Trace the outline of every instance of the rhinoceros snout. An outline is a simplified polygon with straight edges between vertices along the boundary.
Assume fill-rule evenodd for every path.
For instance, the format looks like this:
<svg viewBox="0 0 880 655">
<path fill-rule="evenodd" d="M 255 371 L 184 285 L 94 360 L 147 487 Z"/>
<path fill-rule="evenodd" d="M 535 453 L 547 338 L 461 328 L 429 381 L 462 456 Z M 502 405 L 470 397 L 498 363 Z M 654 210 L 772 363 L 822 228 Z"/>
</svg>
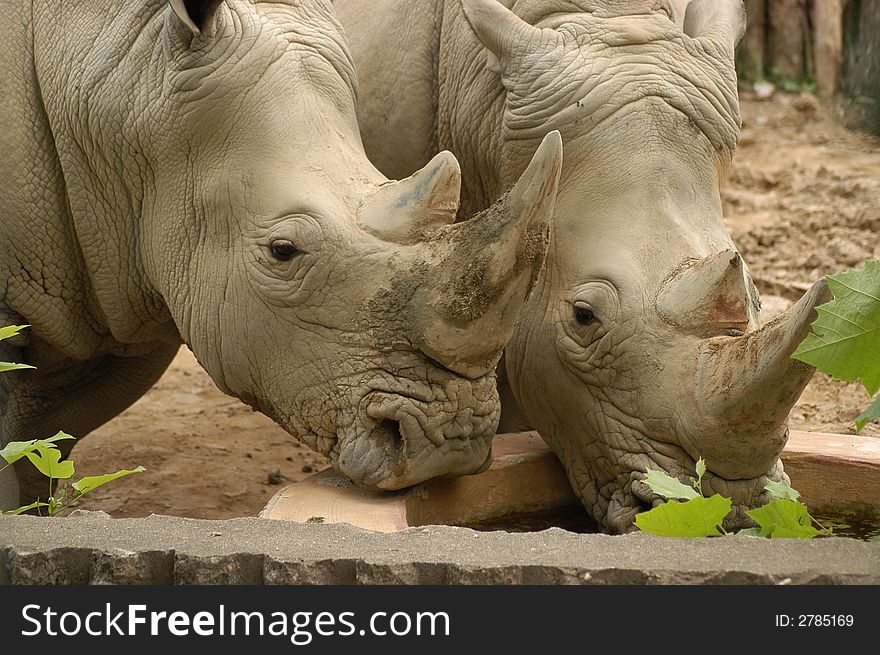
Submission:
<svg viewBox="0 0 880 655">
<path fill-rule="evenodd" d="M 473 390 L 460 388 L 468 382 L 459 381 L 453 393 L 441 399 L 424 400 L 387 392 L 372 392 L 362 402 L 362 411 L 353 424 L 341 430 L 339 437 L 339 453 L 335 466 L 345 475 L 360 486 L 371 489 L 394 490 L 414 485 L 435 477 L 475 474 L 484 470 L 491 461 L 491 439 L 496 429 L 500 411 L 496 394 L 487 399 L 477 400 Z M 487 376 L 487 380 L 476 384 L 481 387 L 494 382 L 494 376 Z"/>
</svg>

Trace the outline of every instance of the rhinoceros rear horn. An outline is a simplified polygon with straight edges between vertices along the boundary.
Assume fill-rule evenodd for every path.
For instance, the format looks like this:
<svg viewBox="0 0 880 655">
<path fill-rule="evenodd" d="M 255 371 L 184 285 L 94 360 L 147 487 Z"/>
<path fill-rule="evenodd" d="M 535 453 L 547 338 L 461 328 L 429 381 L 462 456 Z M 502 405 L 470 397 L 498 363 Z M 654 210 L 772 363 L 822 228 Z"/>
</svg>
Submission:
<svg viewBox="0 0 880 655">
<path fill-rule="evenodd" d="M 758 318 L 752 313 L 749 290 L 744 263 L 738 252 L 727 250 L 705 258 L 690 262 L 676 271 L 661 287 L 656 300 L 657 312 L 666 322 L 694 333 L 717 334 L 725 329 L 745 331 Z"/>
<path fill-rule="evenodd" d="M 168 0 L 170 7 L 182 24 L 195 35 L 199 35 L 206 30 L 213 20 L 224 0 Z"/>
<path fill-rule="evenodd" d="M 423 239 L 427 230 L 455 222 L 459 205 L 461 182 L 461 171 L 457 159 L 447 150 L 438 154 L 423 168 L 408 178 L 383 185 L 359 213 L 358 220 L 366 230 L 386 241 L 403 244 L 411 244 Z"/>
<path fill-rule="evenodd" d="M 511 191 L 488 209 L 469 220 L 446 227 L 424 245 L 430 262 L 431 275 L 412 298 L 413 329 L 410 339 L 426 354 L 455 372 L 472 377 L 483 375 L 494 367 L 510 337 L 543 265 L 549 241 L 550 226 L 562 164 L 562 142 L 560 134 L 554 131 L 545 137 L 528 167 Z"/>
<path fill-rule="evenodd" d="M 733 58 L 735 49 L 739 42 L 745 34 L 747 22 L 746 12 L 742 0 L 692 0 L 688 5 L 685 13 L 684 26 L 684 32 L 693 38 L 707 41 L 721 47 Z"/>
</svg>

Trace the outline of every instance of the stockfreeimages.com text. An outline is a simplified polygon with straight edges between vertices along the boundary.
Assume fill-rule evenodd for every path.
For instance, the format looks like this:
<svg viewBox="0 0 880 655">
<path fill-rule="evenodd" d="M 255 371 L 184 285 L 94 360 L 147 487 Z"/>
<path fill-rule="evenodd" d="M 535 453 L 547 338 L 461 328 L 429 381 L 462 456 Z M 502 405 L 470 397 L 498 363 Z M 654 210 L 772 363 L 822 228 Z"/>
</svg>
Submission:
<svg viewBox="0 0 880 655">
<path fill-rule="evenodd" d="M 355 612 L 325 612 L 299 611 L 291 613 L 279 611 L 230 611 L 222 604 L 213 612 L 151 611 L 143 604 L 125 605 L 124 609 L 116 610 L 107 602 L 103 611 L 94 611 L 84 614 L 73 611 L 57 612 L 51 608 L 30 603 L 22 608 L 22 616 L 27 626 L 22 632 L 22 636 L 74 636 L 83 634 L 95 637 L 106 636 L 155 636 L 159 635 L 186 636 L 264 636 L 287 637 L 293 645 L 309 645 L 315 637 L 350 636 L 450 636 L 450 616 L 445 612 L 374 612 L 359 626 Z"/>
</svg>

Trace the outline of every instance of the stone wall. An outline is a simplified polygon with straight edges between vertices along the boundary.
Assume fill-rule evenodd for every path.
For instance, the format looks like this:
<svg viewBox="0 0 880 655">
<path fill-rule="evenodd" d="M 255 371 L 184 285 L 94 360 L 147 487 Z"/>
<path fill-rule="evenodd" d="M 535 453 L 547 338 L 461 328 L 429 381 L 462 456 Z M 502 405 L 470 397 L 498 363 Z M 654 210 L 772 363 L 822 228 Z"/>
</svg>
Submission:
<svg viewBox="0 0 880 655">
<path fill-rule="evenodd" d="M 0 517 L 0 584 L 544 584 L 880 584 L 880 543 L 847 539 L 769 540 L 740 537 L 694 540 L 667 539 L 641 534 L 618 536 L 574 534 L 557 529 L 536 533 L 483 533 L 463 528 L 431 526 L 390 534 L 372 532 L 345 525 L 298 524 L 252 518 L 212 521 L 155 516 L 144 519 L 112 519 L 101 513 L 83 513 L 69 518 Z"/>
</svg>

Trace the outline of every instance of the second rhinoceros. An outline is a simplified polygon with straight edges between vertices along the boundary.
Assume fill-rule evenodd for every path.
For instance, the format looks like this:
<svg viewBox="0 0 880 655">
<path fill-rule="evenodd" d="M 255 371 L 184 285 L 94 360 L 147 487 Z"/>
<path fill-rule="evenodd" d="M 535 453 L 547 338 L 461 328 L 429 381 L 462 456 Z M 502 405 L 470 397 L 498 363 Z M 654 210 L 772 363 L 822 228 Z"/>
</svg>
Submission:
<svg viewBox="0 0 880 655">
<path fill-rule="evenodd" d="M 29 362 L 38 370 L 0 376 L 0 442 L 46 436 L 60 429 L 82 436 L 120 412 L 148 389 L 167 366 L 181 342 L 188 345 L 220 388 L 261 410 L 364 487 L 397 488 L 439 475 L 473 473 L 486 464 L 499 412 L 494 367 L 542 264 L 561 160 L 560 136 L 548 136 L 519 185 L 496 206 L 470 221 L 456 224 L 461 170 L 452 154 L 441 153 L 409 179 L 393 183 L 376 170 L 364 155 L 355 114 L 356 79 L 348 48 L 328 2 L 237 0 L 32 0 L 8 0 L 2 26 L 0 168 L 0 325 L 25 322 L 33 326 L 13 343 L 4 341 L 0 359 Z M 0 508 L 17 505 L 19 493 L 33 499 L 45 485 L 23 467 L 0 478 Z"/>
<path fill-rule="evenodd" d="M 444 146 L 459 154 L 464 167 L 463 211 L 477 210 L 514 182 L 530 151 L 548 130 L 560 130 L 567 146 L 548 261 L 505 355 L 506 374 L 515 399 L 503 394 L 502 429 L 533 425 L 557 453 L 584 505 L 605 529 L 620 532 L 632 529 L 634 515 L 659 500 L 642 481 L 647 468 L 661 469 L 686 480 L 700 456 L 709 464 L 702 490 L 732 496 L 736 508 L 725 523 L 730 527 L 749 523 L 744 511 L 766 500 L 765 483 L 785 477 L 779 456 L 787 438 L 787 414 L 814 371 L 789 357 L 808 330 L 814 307 L 828 294 L 821 281 L 784 316 L 760 328 L 759 298 L 746 267 L 722 224 L 720 185 L 736 149 L 740 127 L 734 49 L 746 26 L 741 0 L 377 0 L 366 13 L 357 0 L 336 0 L 335 5 L 349 36 L 362 83 L 359 117 L 368 154 L 387 173 L 418 162 Z"/>
</svg>

